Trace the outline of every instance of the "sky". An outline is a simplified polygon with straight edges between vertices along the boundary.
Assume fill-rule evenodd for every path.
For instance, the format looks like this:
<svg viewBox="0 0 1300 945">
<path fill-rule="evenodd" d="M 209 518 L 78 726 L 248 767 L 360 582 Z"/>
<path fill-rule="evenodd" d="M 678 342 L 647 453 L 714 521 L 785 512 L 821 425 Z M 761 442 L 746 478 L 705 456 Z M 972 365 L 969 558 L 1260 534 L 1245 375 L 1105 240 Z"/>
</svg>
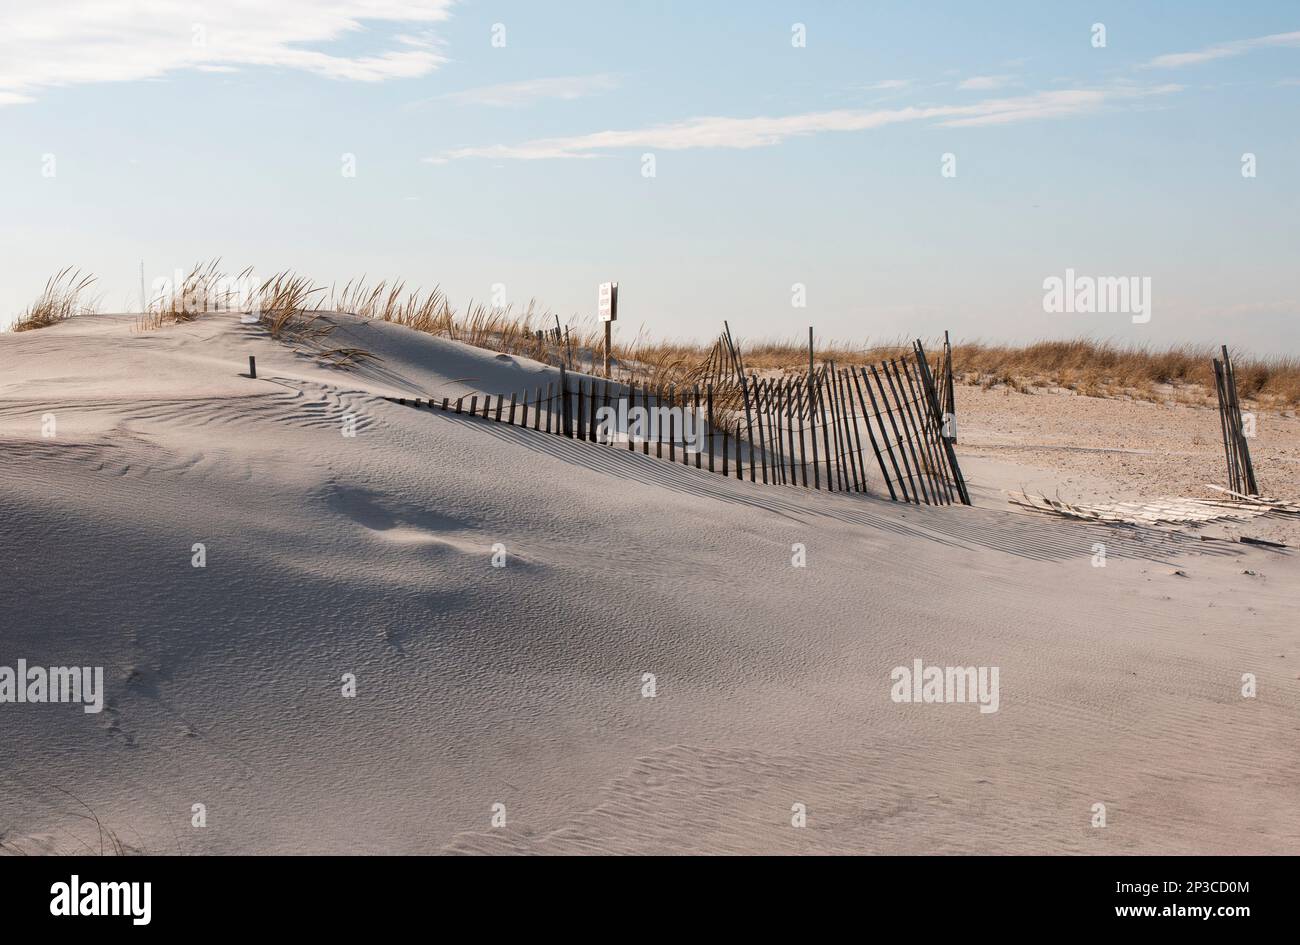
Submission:
<svg viewBox="0 0 1300 945">
<path fill-rule="evenodd" d="M 994 342 L 1087 336 L 1131 344 L 1228 343 L 1259 354 L 1300 352 L 1300 3 L 671 2 L 420 0 L 23 0 L 0 0 L 0 324 L 8 324 L 64 265 L 95 273 L 104 311 L 139 310 L 141 264 L 148 284 L 209 257 L 265 275 L 291 267 L 325 285 L 363 276 L 443 289 L 457 308 L 473 301 L 547 306 L 565 318 L 594 316 L 598 282 L 620 282 L 618 334 L 706 340 L 727 320 L 742 339 L 818 337 L 853 343 L 952 333 L 954 338 Z M 1079 279 L 1124 279 L 1134 294 L 1118 312 L 1073 294 Z M 1074 273 L 1069 305 L 1049 303 L 1051 281 Z"/>
</svg>

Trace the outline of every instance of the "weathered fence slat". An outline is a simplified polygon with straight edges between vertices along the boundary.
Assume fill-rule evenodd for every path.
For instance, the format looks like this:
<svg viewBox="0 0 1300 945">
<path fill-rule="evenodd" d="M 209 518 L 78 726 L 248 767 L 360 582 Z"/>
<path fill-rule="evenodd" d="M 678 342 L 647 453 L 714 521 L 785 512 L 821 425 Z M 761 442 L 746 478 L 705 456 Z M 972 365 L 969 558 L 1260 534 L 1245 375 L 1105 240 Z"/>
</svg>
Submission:
<svg viewBox="0 0 1300 945">
<path fill-rule="evenodd" d="M 834 382 L 836 391 L 836 398 L 840 409 L 844 448 L 847 458 L 848 471 L 851 476 L 853 492 L 862 492 L 861 478 L 857 465 L 850 428 L 852 424 L 849 417 L 850 411 L 843 387 L 841 371 L 833 367 Z"/>
<path fill-rule="evenodd" d="M 959 500 L 968 507 L 972 504 L 967 487 L 956 456 L 955 445 L 956 437 L 954 428 L 954 436 L 942 436 L 942 451 L 947 461 L 948 469 Z M 923 380 L 933 407 L 942 424 L 943 407 L 939 402 L 938 394 L 933 376 L 930 374 L 922 342 L 917 338 L 916 345 L 918 360 L 918 368 L 924 375 Z M 949 362 L 949 383 L 951 384 L 951 366 Z M 955 410 L 955 401 L 949 409 Z M 948 357 L 950 363 L 951 355 L 949 348 Z"/>
<path fill-rule="evenodd" d="M 886 467 L 871 425 L 871 413 L 875 413 L 874 408 L 869 414 L 863 395 L 859 374 L 851 372 L 855 392 L 856 391 L 858 403 L 862 410 L 868 437 L 882 475 L 890 495 L 891 500 L 898 500 L 893 483 Z M 866 385 L 868 393 L 870 393 L 870 385 L 869 380 Z M 882 427 L 882 438 L 884 433 Z"/>
<path fill-rule="evenodd" d="M 814 489 L 821 490 L 816 426 L 813 403 L 814 397 L 814 375 L 810 374 L 807 382 L 804 386 L 804 393 L 803 397 L 808 419 L 808 428 L 811 450 L 811 464 L 814 480 Z"/>
<path fill-rule="evenodd" d="M 1223 443 L 1225 451 L 1229 487 L 1234 493 L 1244 494 L 1238 469 L 1234 438 L 1234 432 L 1229 420 L 1229 409 L 1223 367 L 1220 359 L 1213 359 L 1213 364 Z"/>
<path fill-rule="evenodd" d="M 795 432 L 791 406 L 793 402 L 792 394 L 795 386 L 793 381 L 787 377 L 782 386 L 781 401 L 785 423 L 785 434 L 788 447 L 789 467 L 789 482 L 794 485 L 799 486 L 798 469 L 796 463 L 799 458 L 796 453 L 794 439 Z M 806 486 L 806 481 L 802 484 Z"/>
<path fill-rule="evenodd" d="M 917 451 L 911 417 L 904 394 L 901 388 L 901 382 L 895 384 L 896 363 L 891 359 L 885 363 L 884 370 L 905 434 L 907 455 L 910 455 L 916 475 L 915 479 L 920 495 L 926 504 L 933 504 L 927 484 L 925 471 L 921 464 L 920 457 Z"/>
<path fill-rule="evenodd" d="M 884 414 L 895 437 L 891 444 L 886 434 L 886 441 L 891 461 L 896 471 L 897 479 L 906 501 L 920 504 L 920 497 L 915 485 L 895 413 L 890 406 L 890 400 L 875 364 L 869 367 L 870 376 L 875 382 L 880 395 L 880 405 L 874 404 L 874 394 L 872 394 L 873 406 L 878 406 L 878 416 Z M 898 448 L 896 457 L 893 447 L 894 443 Z M 868 382 L 869 393 L 871 388 Z"/>
<path fill-rule="evenodd" d="M 946 478 L 941 474 L 937 456 L 933 450 L 929 433 L 932 416 L 929 406 L 920 401 L 918 391 L 906 362 L 900 359 L 898 371 L 900 386 L 910 398 L 911 411 L 918 435 L 918 447 L 936 504 L 951 504 L 951 495 L 945 492 Z"/>
<path fill-rule="evenodd" d="M 826 472 L 826 483 L 828 491 L 835 491 L 832 473 L 833 454 L 832 453 L 830 424 L 828 424 L 826 407 L 824 365 L 821 371 L 815 378 L 814 389 L 814 395 L 821 424 L 823 444 L 825 454 Z"/>
<path fill-rule="evenodd" d="M 850 424 L 853 454 L 856 465 L 856 471 L 855 476 L 859 477 L 859 492 L 867 493 L 867 475 L 857 416 L 857 409 L 854 401 L 851 383 L 852 373 L 846 369 L 840 373 L 840 382 L 843 386 L 844 392 L 843 396 L 850 419 Z"/>
<path fill-rule="evenodd" d="M 805 437 L 803 402 L 803 386 L 802 381 L 795 381 L 793 407 L 798 423 L 799 447 L 799 457 L 802 485 L 805 488 L 809 487 L 807 453 Z"/>
</svg>

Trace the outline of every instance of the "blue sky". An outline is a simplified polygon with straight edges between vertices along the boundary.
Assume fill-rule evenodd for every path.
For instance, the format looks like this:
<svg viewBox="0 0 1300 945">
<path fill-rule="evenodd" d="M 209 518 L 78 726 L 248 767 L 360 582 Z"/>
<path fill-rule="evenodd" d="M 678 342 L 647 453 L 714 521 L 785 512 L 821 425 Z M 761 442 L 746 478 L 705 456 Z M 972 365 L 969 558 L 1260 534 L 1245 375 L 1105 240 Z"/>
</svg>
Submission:
<svg viewBox="0 0 1300 945">
<path fill-rule="evenodd" d="M 297 268 L 325 284 L 362 275 L 443 287 L 455 304 L 489 299 L 496 283 L 516 305 L 532 297 L 566 316 L 594 312 L 598 281 L 620 281 L 620 332 L 704 339 L 727 319 L 742 337 L 796 337 L 808 328 L 849 342 L 952 331 L 956 337 L 1019 341 L 1084 335 L 1155 344 L 1226 341 L 1255 351 L 1300 353 L 1300 7 L 1293 3 L 525 3 L 419 0 L 269 0 L 216 3 L 50 0 L 0 9 L 0 322 L 7 322 L 66 264 L 96 272 L 107 310 L 138 307 L 140 261 L 148 281 L 216 255 L 232 270 Z M 1043 281 L 1066 273 L 1151 278 L 1151 321 L 1137 325 L 1124 313 L 1045 313 Z M 1256 177 L 1242 176 L 1244 153 L 1255 154 Z M 941 174 L 943 154 L 955 155 L 956 177 Z M 806 287 L 806 308 L 792 305 L 794 284 Z M 356 176 L 342 174 L 343 154 L 355 155 Z M 1093 46 L 1096 23 L 1105 25 L 1105 47 Z M 791 43 L 803 23 L 806 45 Z"/>
</svg>

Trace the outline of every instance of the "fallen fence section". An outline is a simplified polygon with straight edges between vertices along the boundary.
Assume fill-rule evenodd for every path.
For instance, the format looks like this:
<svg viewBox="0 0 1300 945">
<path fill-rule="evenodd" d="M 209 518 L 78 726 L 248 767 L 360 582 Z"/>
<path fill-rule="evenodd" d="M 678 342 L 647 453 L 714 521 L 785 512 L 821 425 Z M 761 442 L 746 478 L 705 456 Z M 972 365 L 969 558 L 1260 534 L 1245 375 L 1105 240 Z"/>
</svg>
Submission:
<svg viewBox="0 0 1300 945">
<path fill-rule="evenodd" d="M 951 439 L 945 435 L 945 410 L 922 344 L 915 341 L 911 358 L 904 356 L 861 367 L 838 368 L 829 363 L 806 375 L 764 379 L 745 372 L 738 352 L 728 338 L 718 346 L 719 359 L 710 382 L 681 387 L 608 381 L 560 369 L 559 380 L 510 396 L 476 395 L 448 398 L 384 398 L 394 403 L 467 415 L 645 454 L 748 481 L 829 491 L 880 494 L 882 485 L 892 500 L 931 505 L 971 504 Z"/>
<path fill-rule="evenodd" d="M 1135 525 L 1194 525 L 1225 521 L 1245 522 L 1260 516 L 1280 512 L 1292 515 L 1285 507 L 1272 504 L 1195 498 L 1170 498 L 1154 500 L 1095 504 L 1069 503 L 1042 495 L 1012 492 L 1007 495 L 1011 503 L 1035 511 L 1088 521 Z"/>
</svg>

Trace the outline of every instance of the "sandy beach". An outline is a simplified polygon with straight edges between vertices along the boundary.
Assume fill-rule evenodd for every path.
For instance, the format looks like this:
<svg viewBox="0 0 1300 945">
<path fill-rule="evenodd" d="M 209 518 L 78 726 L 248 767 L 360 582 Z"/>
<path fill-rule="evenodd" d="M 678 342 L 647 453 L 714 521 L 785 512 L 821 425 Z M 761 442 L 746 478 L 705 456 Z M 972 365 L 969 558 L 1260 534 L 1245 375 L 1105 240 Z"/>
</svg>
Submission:
<svg viewBox="0 0 1300 945">
<path fill-rule="evenodd" d="M 393 325 L 341 317 L 339 334 L 383 359 L 348 372 L 317 365 L 229 313 L 142 333 L 131 316 L 78 317 L 37 332 L 0 335 L 0 574 L 1 665 L 104 667 L 102 712 L 66 704 L 6 706 L 0 784 L 0 842 L 7 853 L 97 852 L 106 830 L 123 853 L 1291 853 L 1300 841 L 1300 632 L 1295 554 L 1226 540 L 1241 532 L 1296 543 L 1291 523 L 1270 517 L 1232 528 L 1119 528 L 1051 518 L 1007 505 L 1006 490 L 1029 489 L 1075 501 L 1198 495 L 1225 476 L 1214 409 L 958 387 L 959 454 L 975 506 L 926 507 L 726 479 L 636 453 L 394 403 L 384 398 L 525 390 L 554 369 Z M 919 660 L 926 666 L 998 668 L 998 708 L 895 701 L 890 674 Z M 1269 494 L 1296 497 L 1300 426 L 1295 416 L 1261 412 L 1256 463 Z M 1258 694 L 1243 698 L 1243 673 L 1254 675 Z M 201 804 L 206 828 L 187 826 Z"/>
</svg>

